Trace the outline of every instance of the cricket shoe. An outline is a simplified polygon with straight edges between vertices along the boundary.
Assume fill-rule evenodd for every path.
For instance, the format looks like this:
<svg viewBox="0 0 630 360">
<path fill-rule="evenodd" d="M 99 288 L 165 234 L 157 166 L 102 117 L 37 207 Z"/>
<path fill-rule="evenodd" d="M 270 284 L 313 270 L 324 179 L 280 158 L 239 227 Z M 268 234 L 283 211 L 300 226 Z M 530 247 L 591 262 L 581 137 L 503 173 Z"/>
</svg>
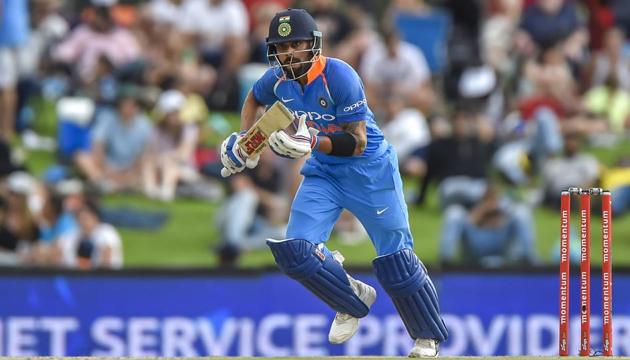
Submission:
<svg viewBox="0 0 630 360">
<path fill-rule="evenodd" d="M 434 358 L 438 356 L 439 344 L 436 339 L 416 339 L 413 347 L 410 352 L 408 356 L 412 358 L 417 358 L 430 357 Z"/>
<path fill-rule="evenodd" d="M 356 318 L 349 314 L 337 312 L 329 332 L 329 342 L 333 344 L 339 344 L 344 342 L 351 338 L 357 331 L 359 326 L 359 318 Z M 348 276 L 348 278 L 355 294 L 364 302 L 369 309 L 374 302 L 376 299 L 376 292 L 374 288 L 360 281 L 354 279 Z"/>
</svg>

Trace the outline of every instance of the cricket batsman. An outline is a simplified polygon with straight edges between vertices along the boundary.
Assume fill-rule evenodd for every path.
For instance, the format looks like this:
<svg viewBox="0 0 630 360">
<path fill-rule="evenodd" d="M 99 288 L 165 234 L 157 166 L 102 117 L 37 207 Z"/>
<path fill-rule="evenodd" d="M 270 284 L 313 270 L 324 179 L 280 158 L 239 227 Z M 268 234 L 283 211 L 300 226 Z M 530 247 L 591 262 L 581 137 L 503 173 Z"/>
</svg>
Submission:
<svg viewBox="0 0 630 360">
<path fill-rule="evenodd" d="M 304 179 L 293 201 L 285 240 L 267 239 L 268 244 L 280 269 L 300 283 L 337 312 L 329 332 L 329 341 L 337 345 L 350 339 L 357 332 L 359 319 L 366 316 L 377 295 L 374 288 L 349 276 L 342 266 L 343 257 L 324 246 L 334 225 L 344 208 L 350 210 L 366 228 L 377 253 L 373 266 L 378 280 L 392 300 L 409 334 L 415 341 L 409 357 L 435 357 L 438 353 L 439 344 L 447 339 L 448 332 L 440 315 L 437 293 L 425 267 L 414 252 L 396 153 L 384 138 L 367 103 L 362 82 L 352 67 L 340 60 L 322 56 L 322 35 L 311 15 L 303 9 L 288 9 L 276 14 L 270 23 L 267 44 L 271 68 L 256 82 L 246 98 L 241 112 L 241 130 L 246 130 L 254 124 L 259 108 L 280 101 L 300 119 L 294 135 L 282 130 L 274 132 L 269 136 L 269 146 L 277 155 L 294 159 L 310 156 L 301 170 Z M 257 165 L 257 156 L 248 159 L 237 143 L 241 134 L 233 133 L 222 143 L 221 158 L 226 174 L 234 174 Z"/>
</svg>

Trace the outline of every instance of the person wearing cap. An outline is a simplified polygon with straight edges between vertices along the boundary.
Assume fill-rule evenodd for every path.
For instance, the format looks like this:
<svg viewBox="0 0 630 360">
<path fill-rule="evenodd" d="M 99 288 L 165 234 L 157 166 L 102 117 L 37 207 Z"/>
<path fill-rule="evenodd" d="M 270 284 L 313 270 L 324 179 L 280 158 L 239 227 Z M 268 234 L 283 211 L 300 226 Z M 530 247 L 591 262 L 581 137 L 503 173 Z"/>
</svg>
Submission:
<svg viewBox="0 0 630 360">
<path fill-rule="evenodd" d="M 294 159 L 308 158 L 300 171 L 304 178 L 292 204 L 285 240 L 267 239 L 268 244 L 281 270 L 304 286 L 336 312 L 328 337 L 330 342 L 336 344 L 346 342 L 357 332 L 359 319 L 367 316 L 376 298 L 376 292 L 373 287 L 348 275 L 342 265 L 344 258 L 339 252 L 330 250 L 325 246 L 335 223 L 345 208 L 353 213 L 367 230 L 377 254 L 373 264 L 378 280 L 394 303 L 414 343 L 409 357 L 437 357 L 439 344 L 448 338 L 448 331 L 440 314 L 437 292 L 424 266 L 414 252 L 396 152 L 384 138 L 367 103 L 362 82 L 355 70 L 343 61 L 322 55 L 322 35 L 311 15 L 303 9 L 287 9 L 276 14 L 270 23 L 267 41 L 268 55 L 271 67 L 253 86 L 245 99 L 241 115 L 241 130 L 247 130 L 255 122 L 258 109 L 280 101 L 295 115 L 297 124 L 296 132 L 282 130 L 272 133 L 268 140 L 270 148 L 279 156 Z M 248 158 L 237 143 L 242 133 L 234 132 L 221 144 L 222 175 L 237 175 L 247 167 L 255 168 L 259 157 Z"/>
<path fill-rule="evenodd" d="M 143 190 L 148 197 L 170 202 L 175 196 L 176 186 L 180 180 L 193 180 L 198 176 L 194 167 L 194 151 L 198 141 L 199 135 L 198 127 L 193 123 L 183 124 L 180 114 L 186 100 L 185 96 L 178 90 L 167 90 L 159 97 L 156 108 L 158 119 L 157 127 L 153 129 L 146 157 L 142 164 L 143 178 Z"/>
</svg>

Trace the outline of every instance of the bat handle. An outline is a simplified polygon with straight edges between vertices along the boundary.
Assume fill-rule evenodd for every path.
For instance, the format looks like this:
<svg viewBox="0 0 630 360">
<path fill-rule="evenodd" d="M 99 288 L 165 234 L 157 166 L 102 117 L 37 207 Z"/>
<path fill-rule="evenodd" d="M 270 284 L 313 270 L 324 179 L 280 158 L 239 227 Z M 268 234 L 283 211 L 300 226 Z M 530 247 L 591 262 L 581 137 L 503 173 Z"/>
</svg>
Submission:
<svg viewBox="0 0 630 360">
<path fill-rule="evenodd" d="M 221 170 L 221 176 L 225 178 L 229 177 L 231 174 L 231 173 L 227 168 L 223 167 Z"/>
</svg>

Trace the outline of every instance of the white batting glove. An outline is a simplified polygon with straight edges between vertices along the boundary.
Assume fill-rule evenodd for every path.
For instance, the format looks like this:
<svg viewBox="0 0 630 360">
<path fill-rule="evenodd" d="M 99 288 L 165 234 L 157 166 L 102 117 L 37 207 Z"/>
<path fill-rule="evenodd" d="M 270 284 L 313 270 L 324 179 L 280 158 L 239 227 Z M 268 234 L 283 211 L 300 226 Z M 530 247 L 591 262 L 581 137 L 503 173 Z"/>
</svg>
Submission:
<svg viewBox="0 0 630 360">
<path fill-rule="evenodd" d="M 273 152 L 282 157 L 294 159 L 301 158 L 311 153 L 311 151 L 317 144 L 316 129 L 314 134 L 312 133 L 306 124 L 306 115 L 300 116 L 297 132 L 293 135 L 289 135 L 283 130 L 276 131 L 271 134 L 269 138 L 269 145 Z"/>
<path fill-rule="evenodd" d="M 251 158 L 248 158 L 246 153 L 238 146 L 238 140 L 244 135 L 234 132 L 227 138 L 223 142 L 221 146 L 221 160 L 223 167 L 220 174 L 225 177 L 241 172 L 246 168 L 254 168 L 258 163 L 259 155 L 252 156 Z"/>
</svg>

